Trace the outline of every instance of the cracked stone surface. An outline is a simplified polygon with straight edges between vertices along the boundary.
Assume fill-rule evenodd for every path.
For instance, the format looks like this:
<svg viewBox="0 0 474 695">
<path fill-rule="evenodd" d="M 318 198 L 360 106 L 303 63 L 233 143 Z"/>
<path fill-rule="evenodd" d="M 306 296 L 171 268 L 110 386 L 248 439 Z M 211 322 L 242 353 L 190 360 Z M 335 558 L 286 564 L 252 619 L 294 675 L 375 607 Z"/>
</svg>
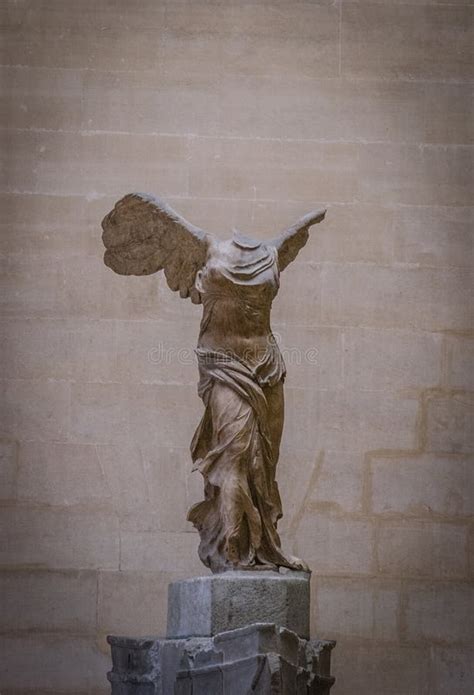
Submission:
<svg viewBox="0 0 474 695">
<path fill-rule="evenodd" d="M 309 639 L 309 622 L 310 588 L 309 573 L 289 571 L 284 574 L 273 572 L 229 572 L 218 575 L 198 577 L 175 582 L 170 585 L 168 591 L 168 622 L 167 637 L 172 638 L 195 636 L 214 636 L 221 632 L 260 622 L 270 622 L 293 631 L 302 638 Z"/>
<path fill-rule="evenodd" d="M 336 643 L 330 641 L 302 639 L 293 632 L 270 623 L 260 623 L 203 638 L 195 637 L 176 639 L 109 637 L 108 641 L 111 646 L 113 667 L 107 676 L 112 686 L 112 695 L 244 695 L 252 693 L 264 695 L 328 695 L 335 679 L 330 674 L 331 651 Z"/>
</svg>

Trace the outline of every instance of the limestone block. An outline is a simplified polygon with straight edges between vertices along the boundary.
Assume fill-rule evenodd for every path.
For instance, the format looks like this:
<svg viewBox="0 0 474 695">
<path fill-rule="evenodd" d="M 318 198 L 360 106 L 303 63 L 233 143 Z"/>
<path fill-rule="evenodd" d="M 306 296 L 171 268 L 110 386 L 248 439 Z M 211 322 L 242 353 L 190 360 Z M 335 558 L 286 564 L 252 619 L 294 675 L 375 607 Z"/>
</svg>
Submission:
<svg viewBox="0 0 474 695">
<path fill-rule="evenodd" d="M 0 193 L 0 202 L 2 209 L 0 248 L 3 253 L 21 253 L 40 254 L 44 252 L 48 254 L 54 253 L 63 256 L 77 256 L 82 253 L 92 253 L 98 246 L 96 227 L 96 220 L 102 214 L 97 201 L 88 201 L 75 196 L 46 196 L 23 193 Z M 95 218 L 91 225 L 88 214 L 92 209 Z"/>
<path fill-rule="evenodd" d="M 296 450 L 292 448 L 288 448 L 284 445 L 280 451 L 280 456 L 276 476 L 282 500 L 283 512 L 283 517 L 278 524 L 279 533 L 284 535 L 289 533 L 297 522 L 311 486 L 311 481 L 314 476 L 315 457 L 313 452 Z M 298 477 L 293 473 L 298 469 Z"/>
<path fill-rule="evenodd" d="M 395 259 L 402 263 L 417 263 L 423 266 L 451 267 L 449 266 L 467 267 L 471 266 L 472 234 L 472 227 L 474 219 L 474 211 L 469 207 L 435 207 L 401 206 L 393 216 L 391 233 L 395 236 L 393 242 Z M 464 84 L 458 86 L 464 89 Z"/>
<path fill-rule="evenodd" d="M 166 630 L 166 608 L 167 586 L 170 581 L 177 578 L 177 573 L 168 572 L 124 571 L 103 571 L 99 573 L 98 626 L 100 633 L 109 633 L 134 635 L 147 634 L 164 634 Z"/>
<path fill-rule="evenodd" d="M 362 454 L 352 454 L 347 452 L 325 451 L 321 466 L 308 499 L 312 510 L 322 512 L 330 510 L 338 512 L 355 513 L 362 511 L 364 478 L 364 458 Z"/>
<path fill-rule="evenodd" d="M 472 142 L 474 135 L 472 123 L 464 116 L 472 107 L 472 89 L 466 84 L 434 83 L 426 82 L 421 86 L 419 82 L 345 79 L 338 80 L 312 79 L 312 89 L 302 90 L 301 84 L 284 74 L 272 76 L 257 76 L 251 74 L 237 78 L 227 77 L 221 88 L 221 116 L 217 131 L 224 136 L 291 138 L 296 131 L 302 139 L 320 139 L 362 141 L 421 142 L 451 144 L 466 144 Z"/>
<path fill-rule="evenodd" d="M 61 265 L 51 258 L 16 254 L 2 258 L 1 265 L 2 269 L 0 287 L 1 298 L 0 311 L 2 316 L 33 316 L 52 317 L 64 314 L 65 306 L 65 299 L 62 293 L 58 291 L 58 287 L 62 287 L 64 279 L 64 273 Z"/>
<path fill-rule="evenodd" d="M 122 518 L 135 511 L 143 517 L 147 512 L 151 512 L 152 508 L 149 490 L 149 478 L 145 469 L 141 448 L 139 445 L 127 442 L 126 444 L 111 444 L 95 446 L 99 462 L 105 478 L 112 505 L 116 512 L 120 514 Z"/>
<path fill-rule="evenodd" d="M 6 94 L 10 95 L 3 103 L 0 115 L 4 124 L 12 128 L 40 128 L 78 130 L 81 124 L 82 108 L 81 104 L 83 77 L 80 72 L 65 73 L 59 70 L 37 70 L 34 77 L 30 71 L 16 67 L 5 67 L 0 69 L 0 78 Z"/>
<path fill-rule="evenodd" d="M 377 513 L 395 513 L 413 516 L 428 516 L 432 514 L 440 514 L 452 517 L 470 516 L 474 508 L 474 474 L 472 462 L 464 457 L 455 457 L 424 454 L 419 456 L 387 458 L 374 458 L 372 465 L 372 498 L 373 510 Z"/>
<path fill-rule="evenodd" d="M 384 204 L 433 205 L 470 205 L 471 199 L 470 173 L 473 159 L 472 148 L 463 146 L 450 148 L 426 145 L 421 148 L 414 144 L 376 144 L 365 144 L 360 150 L 358 171 L 359 177 L 359 198 L 362 202 Z M 390 168 L 386 165 L 390 160 Z"/>
<path fill-rule="evenodd" d="M 187 446 L 179 447 L 157 447 L 153 446 L 140 446 L 141 457 L 147 486 L 147 496 L 150 501 L 151 508 L 157 515 L 159 528 L 164 531 L 176 532 L 189 531 L 190 527 L 186 519 L 187 511 L 192 504 L 187 497 L 188 489 L 188 478 L 187 474 L 192 475 L 191 455 Z M 201 498 L 203 485 L 202 476 L 195 472 L 193 476 Z M 166 485 L 164 481 L 174 480 L 173 486 Z M 123 488 L 123 496 L 127 495 L 127 488 Z"/>
<path fill-rule="evenodd" d="M 180 74 L 174 70 L 170 72 L 139 70 L 140 71 L 116 73 L 89 71 L 84 75 L 84 99 L 82 119 L 82 129 L 89 130 L 154 133 L 185 134 L 214 135 L 219 131 L 220 99 L 221 88 L 211 73 L 203 71 L 190 85 L 189 74 Z M 137 119 L 137 110 L 141 115 Z"/>
<path fill-rule="evenodd" d="M 320 267 L 314 264 L 302 263 L 298 272 L 297 261 L 294 266 L 287 269 L 286 274 L 282 279 L 282 288 L 287 281 L 292 291 L 281 291 L 272 305 L 272 319 L 276 325 L 284 323 L 293 329 L 294 325 L 301 325 L 309 327 L 316 326 L 320 323 L 321 317 L 320 297 L 321 293 L 321 272 Z M 308 301 L 298 306 L 298 311 L 295 311 L 295 296 L 307 296 Z"/>
<path fill-rule="evenodd" d="M 398 621 L 400 598 L 400 586 L 398 582 L 347 579 L 343 578 L 319 578 L 317 582 L 316 592 L 315 627 L 317 634 L 324 634 L 331 638 L 350 639 L 355 638 L 397 641 L 399 628 Z"/>
<path fill-rule="evenodd" d="M 429 400 L 427 408 L 427 450 L 436 452 L 459 453 L 469 453 L 474 452 L 474 400 L 471 394 L 460 394 L 449 397 L 436 397 Z"/>
<path fill-rule="evenodd" d="M 374 559 L 374 530 L 371 521 L 355 520 L 351 518 L 336 518 L 309 512 L 305 513 L 299 525 L 295 547 L 296 554 L 305 558 L 312 570 L 313 574 L 345 575 L 350 574 L 357 575 L 372 574 Z"/>
<path fill-rule="evenodd" d="M 186 74 L 195 80 L 203 74 L 209 73 L 215 76 L 246 76 L 250 74 L 295 77 L 338 76 L 338 38 L 339 14 L 336 8 L 325 3 L 300 3 L 290 11 L 286 4 L 280 4 L 277 9 L 269 5 L 246 5 L 233 8 L 232 20 L 229 12 L 219 13 L 206 19 L 216 7 L 193 3 L 188 9 L 189 13 L 185 20 L 178 7 L 171 3 L 167 17 L 167 40 L 164 47 L 164 67 L 167 72 L 174 70 L 179 74 Z M 196 21 L 201 30 L 194 30 L 193 21 Z M 308 35 L 310 27 L 312 31 L 310 41 Z M 216 23 L 216 17 L 223 20 Z"/>
<path fill-rule="evenodd" d="M 202 413 L 202 405 L 198 399 L 196 385 L 160 384 L 84 383 L 77 383 L 72 386 L 71 422 L 70 439 L 76 443 L 115 444 L 129 444 L 132 440 L 144 446 L 169 447 L 182 447 L 184 443 L 189 442 Z"/>
<path fill-rule="evenodd" d="M 45 29 L 49 28 L 57 30 L 73 27 L 77 30 L 90 30 L 94 22 L 101 23 L 107 21 L 107 27 L 115 29 L 123 27 L 125 22 L 127 27 L 131 29 L 143 29 L 150 27 L 157 29 L 163 26 L 164 18 L 164 6 L 153 2 L 135 3 L 129 3 L 123 0 L 116 0 L 113 13 L 105 6 L 97 7 L 93 0 L 82 0 L 81 5 L 67 8 L 59 0 L 48 0 L 47 3 L 38 5 L 35 3 L 28 7 L 28 13 L 23 12 L 24 8 L 15 4 L 8 6 L 7 18 L 15 25 L 21 20 L 23 28 L 38 27 Z"/>
<path fill-rule="evenodd" d="M 471 73 L 472 35 L 467 27 L 472 27 L 472 7 L 425 6 L 390 4 L 377 4 L 351 3 L 344 9 L 342 21 L 342 41 L 344 45 L 342 72 L 344 76 L 367 77 L 445 79 L 468 79 Z M 435 43 L 432 39 L 433 34 L 437 39 Z M 443 51 L 439 51 L 439 46 L 443 46 Z M 403 35 L 403 41 L 398 40 Z"/>
<path fill-rule="evenodd" d="M 97 192 L 113 194 L 123 187 L 123 179 L 120 171 L 125 162 L 128 172 L 127 177 L 133 184 L 133 188 L 140 191 L 159 190 L 161 195 L 174 194 L 185 194 L 187 190 L 187 177 L 186 158 L 188 146 L 185 138 L 166 136 L 150 136 L 131 133 L 123 135 L 110 134 L 84 137 L 81 152 L 83 156 L 80 169 L 89 181 L 94 181 L 97 186 Z M 86 194 L 90 192 L 89 184 L 81 188 Z M 75 185 L 81 185 L 76 180 Z"/>
<path fill-rule="evenodd" d="M 326 265 L 322 272 L 322 282 L 321 313 L 323 322 L 339 325 L 350 325 L 370 327 L 413 328 L 437 331 L 441 329 L 463 330 L 472 313 L 469 291 L 470 285 L 470 273 L 465 269 L 456 269 L 368 266 L 355 264 L 347 265 Z"/>
<path fill-rule="evenodd" d="M 195 578 L 172 583 L 169 588 L 167 637 L 172 638 L 195 636 L 212 636 L 227 630 L 232 630 L 254 623 L 273 622 L 292 631 L 305 638 L 309 638 L 309 577 L 305 573 L 293 572 L 282 574 L 274 572 L 248 572 L 242 571 Z"/>
<path fill-rule="evenodd" d="M 62 572 L 34 570 L 4 571 L 0 572 L 0 612 L 2 616 L 2 631 L 16 632 L 20 630 L 53 632 L 62 631 L 94 634 L 96 627 L 97 593 L 97 573 L 90 571 L 66 571 Z"/>
<path fill-rule="evenodd" d="M 411 449 L 416 446 L 417 440 L 415 428 L 418 409 L 418 400 L 405 394 L 387 393 L 382 400 L 378 392 L 343 390 L 318 391 L 309 388 L 303 389 L 287 388 L 285 394 L 287 404 L 286 411 L 286 419 L 283 443 L 286 447 L 314 452 L 320 449 L 353 452 L 364 452 L 368 450 L 401 447 Z"/>
<path fill-rule="evenodd" d="M 81 636 L 70 634 L 65 638 L 64 634 L 38 634 L 2 636 L 0 642 L 3 657 L 0 666 L 0 676 L 3 691 L 12 692 L 20 690 L 38 692 L 71 692 L 78 693 L 87 692 L 96 695 L 106 695 L 111 690 L 106 688 L 104 675 L 108 666 L 107 656 L 99 651 L 93 637 Z"/>
<path fill-rule="evenodd" d="M 420 523 L 400 520 L 396 522 L 387 522 L 380 525 L 377 542 L 378 567 L 381 573 L 399 577 L 422 576 L 444 578 L 460 578 L 467 577 L 467 563 L 466 550 L 468 531 L 467 526 L 445 523 Z"/>
<path fill-rule="evenodd" d="M 6 379 L 0 382 L 0 418 L 2 422 L 2 435 L 13 438 L 39 441 L 52 440 L 64 440 L 67 435 L 70 403 L 70 383 L 59 381 L 41 381 L 22 379 Z"/>
<path fill-rule="evenodd" d="M 33 22 L 23 25 L 22 21 L 8 23 L 2 48 L 2 65 L 26 65 L 34 67 L 48 67 L 115 70 L 119 67 L 126 70 L 141 69 L 158 69 L 162 61 L 161 41 L 157 41 L 156 28 L 152 26 L 133 30 L 124 26 L 109 26 L 110 11 L 102 15 L 102 20 L 93 12 L 86 13 L 76 26 L 67 13 L 63 12 L 62 27 L 46 25 L 34 24 L 35 13 L 32 17 Z M 116 20 L 128 21 L 119 12 Z M 104 23 L 107 23 L 108 31 L 103 31 Z M 88 21 L 86 30 L 83 21 Z M 135 17 L 141 17 L 140 13 Z"/>
<path fill-rule="evenodd" d="M 404 617 L 407 637 L 411 640 L 423 640 L 427 642 L 449 642 L 453 644 L 469 644 L 472 640 L 472 607 L 474 600 L 474 589 L 473 584 L 452 582 L 448 584 L 444 583 L 411 585 L 405 596 L 406 605 Z"/>
<path fill-rule="evenodd" d="M 110 505 L 111 495 L 101 467 L 96 447 L 89 445 L 77 445 L 66 443 L 50 443 L 26 442 L 21 444 L 19 454 L 18 499 L 24 501 L 63 506 L 83 503 L 102 508 Z"/>
<path fill-rule="evenodd" d="M 443 647 L 441 646 L 432 648 L 432 667 L 434 675 L 435 687 L 434 691 L 435 695 L 443 695 L 446 693 L 456 693 L 456 695 L 471 695 L 474 678 L 474 649 L 471 647 L 462 648 L 454 647 Z"/>
<path fill-rule="evenodd" d="M 11 378 L 48 379 L 70 379 L 73 375 L 78 377 L 104 375 L 110 367 L 113 352 L 106 357 L 106 351 L 110 344 L 110 323 L 91 322 L 91 324 L 77 323 L 65 320 L 43 319 L 21 319 L 11 318 L 3 321 L 2 352 L 6 374 Z"/>
<path fill-rule="evenodd" d="M 17 454 L 18 446 L 15 441 L 3 438 L 0 442 L 0 499 L 11 499 L 16 496 L 17 478 Z"/>
<path fill-rule="evenodd" d="M 449 337 L 448 342 L 449 360 L 448 375 L 448 386 L 454 388 L 474 390 L 474 340 L 466 338 Z"/>
<path fill-rule="evenodd" d="M 198 319 L 196 315 L 196 321 L 183 323 L 170 320 L 122 321 L 117 322 L 116 363 L 116 373 L 123 382 L 157 383 L 190 384 L 194 386 L 197 380 L 195 348 Z"/>
<path fill-rule="evenodd" d="M 196 532 L 178 532 L 127 530 L 126 520 L 122 525 L 123 529 L 121 535 L 121 569 L 137 571 L 160 571 L 184 573 L 190 575 L 202 573 L 203 567 L 198 557 L 197 552 L 199 537 Z"/>
<path fill-rule="evenodd" d="M 273 326 L 273 333 L 278 343 L 287 368 L 286 387 L 304 388 L 310 383 L 317 389 L 332 389 L 343 388 L 343 336 L 341 330 L 333 327 L 320 327 L 316 328 L 299 326 L 289 326 L 285 324 L 279 324 L 275 322 Z"/>
<path fill-rule="evenodd" d="M 303 201 L 314 201 L 316 191 L 319 198 L 326 201 L 350 202 L 356 198 L 358 193 L 358 146 L 351 143 L 322 143 L 305 141 L 212 139 L 194 138 L 190 144 L 190 166 L 189 193 L 194 196 L 209 197 L 224 197 L 246 199 L 262 198 L 276 200 L 280 197 Z M 201 176 L 204 165 L 206 169 L 206 177 Z"/>
<path fill-rule="evenodd" d="M 2 532 L 0 546 L 0 565 L 10 567 L 17 565 L 24 567 L 37 567 L 55 569 L 94 569 L 98 568 L 117 569 L 119 561 L 119 534 L 118 521 L 115 515 L 102 512 L 93 512 L 84 510 L 41 507 L 37 508 L 19 507 L 5 507 L 0 510 L 0 527 Z"/>
<path fill-rule="evenodd" d="M 90 444 L 127 444 L 130 439 L 130 431 L 128 401 L 129 390 L 127 386 L 119 383 L 76 383 L 72 385 L 70 440 L 77 443 Z"/>
<path fill-rule="evenodd" d="M 187 150 L 187 140 L 179 137 L 132 134 L 82 134 L 58 132 L 11 131 L 2 158 L 8 170 L 7 190 L 25 190 L 37 193 L 67 195 L 82 195 L 114 194 L 123 187 L 122 170 L 126 166 L 129 178 L 133 183 L 136 190 L 159 190 L 162 195 L 181 195 L 187 193 L 187 170 L 185 165 Z M 22 166 L 15 165 L 21 158 Z"/>
<path fill-rule="evenodd" d="M 347 386 L 354 389 L 365 390 L 385 390 L 413 388 L 418 389 L 437 386 L 440 378 L 442 337 L 437 335 L 399 330 L 361 329 L 349 328 L 345 333 L 345 369 Z"/>
<path fill-rule="evenodd" d="M 190 441 L 201 416 L 203 407 L 197 395 L 197 389 L 195 384 L 149 384 L 145 385 L 135 384 L 127 387 L 128 393 L 127 399 L 131 434 L 133 433 L 133 440 L 142 443 L 146 446 L 167 447 L 171 448 L 182 447 Z"/>
<path fill-rule="evenodd" d="M 418 695 L 432 695 L 430 651 L 429 646 L 417 645 L 403 646 L 399 644 L 375 643 L 364 643 L 359 640 L 350 640 L 346 639 L 339 642 L 333 656 L 333 669 L 337 676 L 337 688 L 344 695 L 352 695 L 352 693 L 364 693 L 369 687 L 369 692 L 386 695 L 399 695 L 403 693 L 412 693 Z M 368 685 L 368 674 L 370 674 L 370 685 Z"/>
<path fill-rule="evenodd" d="M 65 271 L 65 295 L 64 300 L 69 316 L 89 320 L 93 318 L 118 319 L 143 319 L 170 318 L 176 307 L 173 303 L 174 298 L 168 290 L 162 293 L 160 278 L 138 277 L 128 278 L 128 283 L 120 282 L 120 278 L 112 273 L 104 266 L 99 253 L 94 256 L 82 256 L 75 259 L 67 259 L 61 264 Z M 190 304 L 186 310 L 186 303 L 181 312 L 181 320 L 196 319 L 195 307 Z M 114 345 L 114 351 L 119 347 Z"/>
</svg>

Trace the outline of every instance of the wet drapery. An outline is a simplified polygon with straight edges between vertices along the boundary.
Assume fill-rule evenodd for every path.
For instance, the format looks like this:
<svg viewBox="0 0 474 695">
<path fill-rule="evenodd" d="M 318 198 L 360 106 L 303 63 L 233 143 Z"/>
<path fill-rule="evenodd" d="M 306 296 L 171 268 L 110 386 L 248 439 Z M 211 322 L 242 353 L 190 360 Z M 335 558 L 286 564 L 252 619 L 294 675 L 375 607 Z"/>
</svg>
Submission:
<svg viewBox="0 0 474 695">
<path fill-rule="evenodd" d="M 132 193 L 120 199 L 103 220 L 104 263 L 118 273 L 125 275 L 149 275 L 163 269 L 169 288 L 203 307 L 198 346 L 200 373 L 199 392 L 205 403 L 205 413 L 193 439 L 192 453 L 195 466 L 205 478 L 205 500 L 190 509 L 188 517 L 201 532 L 200 558 L 214 572 L 239 568 L 275 568 L 285 566 L 296 569 L 307 569 L 305 562 L 282 554 L 276 526 L 281 514 L 281 503 L 275 476 L 283 422 L 283 383 L 285 368 L 271 329 L 270 318 L 272 303 L 278 292 L 280 274 L 295 258 L 308 239 L 309 227 L 324 220 L 326 211 L 322 209 L 308 213 L 279 235 L 264 242 L 234 231 L 231 239 L 221 240 L 191 224 L 162 200 L 148 194 Z"/>
<path fill-rule="evenodd" d="M 253 367 L 234 356 L 223 352 L 197 349 L 200 374 L 198 391 L 205 404 L 205 412 L 191 443 L 191 451 L 195 468 L 201 472 L 205 481 L 205 500 L 193 506 L 187 516 L 200 532 L 201 540 L 199 554 L 202 562 L 214 572 L 232 569 L 261 569 L 281 566 L 302 569 L 301 564 L 294 558 L 282 555 L 276 521 L 282 516 L 280 495 L 275 478 L 275 471 L 278 458 L 280 433 L 274 434 L 269 417 L 280 417 L 274 412 L 275 404 L 283 410 L 283 396 L 282 383 L 285 372 L 283 360 L 276 345 L 270 345 L 266 355 Z M 271 393 L 272 413 L 268 406 Z"/>
</svg>

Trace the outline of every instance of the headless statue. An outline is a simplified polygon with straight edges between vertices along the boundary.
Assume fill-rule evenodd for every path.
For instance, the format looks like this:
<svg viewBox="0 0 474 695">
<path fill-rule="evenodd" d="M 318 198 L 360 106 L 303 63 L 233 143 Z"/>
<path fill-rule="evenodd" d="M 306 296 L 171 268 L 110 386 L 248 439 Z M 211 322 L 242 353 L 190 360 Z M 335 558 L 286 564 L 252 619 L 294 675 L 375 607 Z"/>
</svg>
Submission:
<svg viewBox="0 0 474 695">
<path fill-rule="evenodd" d="M 200 533 L 199 557 L 214 573 L 230 570 L 277 569 L 281 566 L 299 570 L 309 570 L 301 559 L 283 554 L 277 528 L 282 510 L 276 475 L 284 416 L 283 384 L 286 371 L 282 356 L 271 331 L 270 316 L 272 302 L 279 289 L 279 275 L 307 242 L 309 227 L 324 220 L 326 210 L 317 210 L 306 215 L 278 237 L 265 242 L 252 239 L 235 232 L 231 240 L 222 241 L 190 224 L 162 201 L 148 195 L 133 193 L 121 199 L 103 221 L 104 263 L 120 275 L 147 275 L 163 270 L 169 287 L 194 303 L 204 305 L 197 350 L 199 373 L 198 392 L 206 409 L 190 445 L 195 470 L 199 470 L 204 478 L 204 500 L 191 507 L 187 516 Z"/>
</svg>

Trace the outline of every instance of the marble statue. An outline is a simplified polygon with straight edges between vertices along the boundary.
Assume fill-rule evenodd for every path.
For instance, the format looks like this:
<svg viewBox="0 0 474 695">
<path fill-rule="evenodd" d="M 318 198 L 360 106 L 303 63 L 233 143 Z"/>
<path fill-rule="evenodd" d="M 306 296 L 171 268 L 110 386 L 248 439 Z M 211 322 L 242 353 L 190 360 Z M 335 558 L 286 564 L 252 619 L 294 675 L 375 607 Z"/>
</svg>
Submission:
<svg viewBox="0 0 474 695">
<path fill-rule="evenodd" d="M 187 516 L 200 533 L 199 557 L 215 573 L 231 570 L 277 569 L 281 566 L 297 570 L 309 570 L 303 560 L 283 554 L 277 528 L 282 510 L 276 475 L 284 415 L 283 387 L 285 366 L 270 326 L 271 305 L 279 287 L 279 275 L 295 258 L 308 239 L 308 228 L 324 219 L 326 211 L 322 209 L 307 214 L 279 236 L 264 243 L 235 232 L 230 240 L 221 241 L 189 223 L 162 201 L 149 195 L 134 193 L 122 198 L 102 222 L 106 265 L 118 274 L 147 275 L 163 270 L 169 287 L 194 303 L 204 305 L 197 350 L 199 373 L 198 392 L 205 405 L 205 412 L 192 440 L 191 451 L 195 469 L 200 471 L 205 480 L 204 500 L 191 508 Z"/>
</svg>

